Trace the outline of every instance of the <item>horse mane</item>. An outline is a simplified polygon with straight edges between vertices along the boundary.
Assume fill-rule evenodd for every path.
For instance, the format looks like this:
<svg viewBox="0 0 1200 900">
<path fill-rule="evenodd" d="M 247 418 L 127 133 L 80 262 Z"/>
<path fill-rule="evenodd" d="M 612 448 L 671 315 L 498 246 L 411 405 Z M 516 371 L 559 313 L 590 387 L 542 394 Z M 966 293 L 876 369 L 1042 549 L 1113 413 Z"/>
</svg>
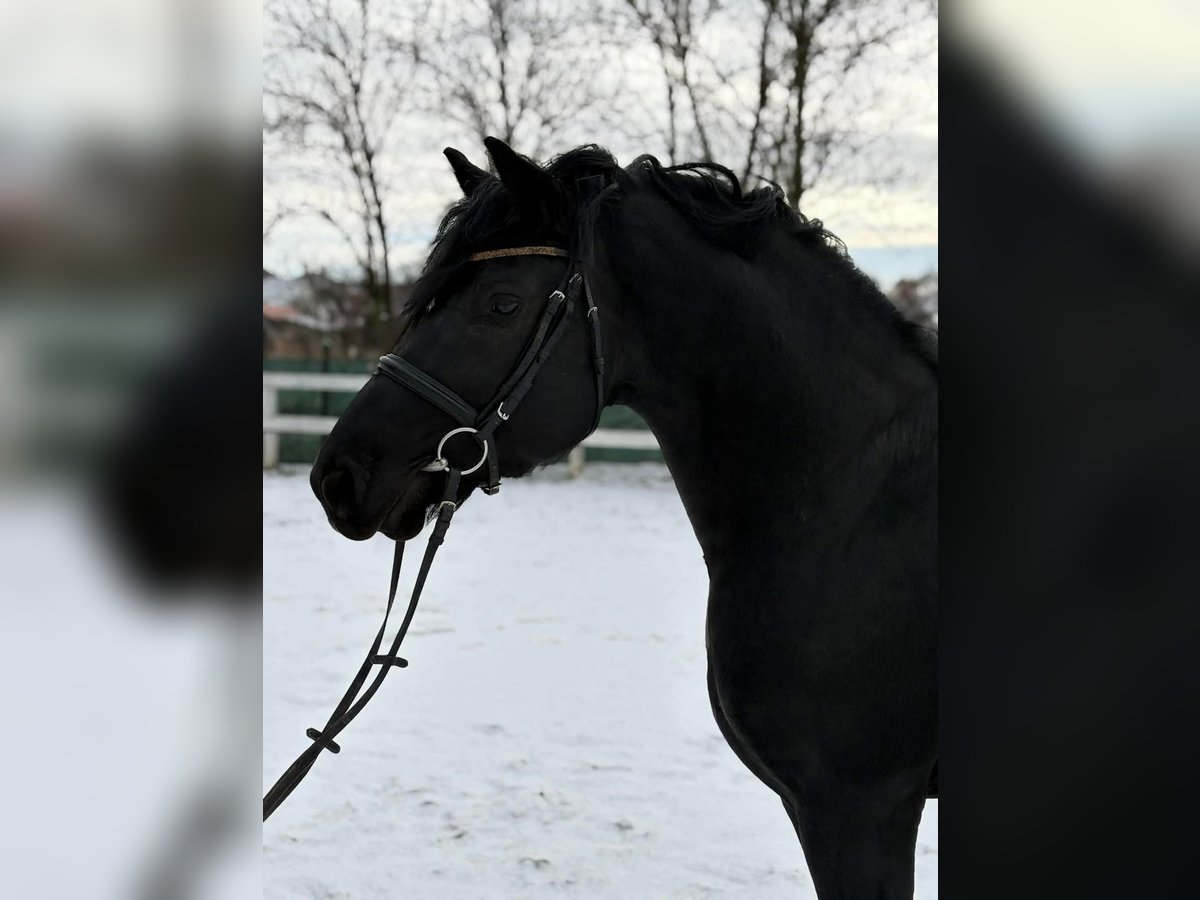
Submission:
<svg viewBox="0 0 1200 900">
<path fill-rule="evenodd" d="M 495 177 L 482 182 L 471 195 L 454 202 L 441 221 L 431 251 L 404 312 L 418 317 L 427 303 L 462 276 L 461 261 L 468 253 L 524 241 L 541 243 L 551 236 L 588 256 L 594 244 L 600 216 L 619 190 L 643 187 L 655 191 L 694 225 L 702 236 L 716 247 L 752 258 L 765 230 L 779 227 L 842 274 L 850 289 L 893 319 L 911 347 L 936 368 L 936 334 L 906 319 L 881 293 L 873 281 L 852 262 L 844 243 L 818 219 L 808 217 L 790 205 L 780 185 L 770 182 L 746 192 L 737 176 L 727 167 L 709 161 L 666 166 L 650 154 L 639 156 L 623 169 L 609 151 L 594 143 L 566 151 L 542 166 L 552 177 L 562 197 L 546 199 L 546 220 L 533 227 L 522 221 L 509 193 Z"/>
</svg>

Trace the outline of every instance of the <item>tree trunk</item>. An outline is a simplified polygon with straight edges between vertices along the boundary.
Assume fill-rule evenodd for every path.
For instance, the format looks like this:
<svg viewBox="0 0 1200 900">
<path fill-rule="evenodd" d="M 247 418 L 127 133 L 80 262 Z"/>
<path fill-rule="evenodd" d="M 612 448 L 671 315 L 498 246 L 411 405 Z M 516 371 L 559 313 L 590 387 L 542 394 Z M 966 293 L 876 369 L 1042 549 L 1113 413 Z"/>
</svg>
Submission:
<svg viewBox="0 0 1200 900">
<path fill-rule="evenodd" d="M 804 155 L 807 135 L 804 114 L 806 87 L 810 59 L 811 33 L 808 22 L 802 18 L 793 25 L 793 33 L 796 43 L 793 65 L 793 81 L 792 90 L 795 100 L 795 118 L 793 122 L 792 149 L 790 172 L 786 187 L 788 199 L 792 206 L 798 208 L 805 188 L 804 181 Z"/>
<path fill-rule="evenodd" d="M 758 94 L 753 123 L 748 143 L 745 163 L 742 175 L 742 185 L 748 184 L 753 172 L 754 159 L 760 134 L 762 129 L 762 118 L 767 105 L 769 88 L 774 81 L 768 66 L 768 56 L 771 28 L 778 5 L 777 0 L 766 0 L 762 31 L 760 37 L 758 63 L 759 77 Z"/>
</svg>

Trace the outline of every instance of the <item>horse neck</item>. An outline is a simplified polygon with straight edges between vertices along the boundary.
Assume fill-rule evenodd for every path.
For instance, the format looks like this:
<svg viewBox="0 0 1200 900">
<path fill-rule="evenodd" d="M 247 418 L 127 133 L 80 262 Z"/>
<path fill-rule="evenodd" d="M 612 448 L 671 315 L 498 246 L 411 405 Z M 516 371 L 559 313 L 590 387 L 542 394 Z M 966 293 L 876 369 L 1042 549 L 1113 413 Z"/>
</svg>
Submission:
<svg viewBox="0 0 1200 900">
<path fill-rule="evenodd" d="M 657 234 L 652 241 L 633 239 L 620 255 L 610 252 L 606 276 L 621 298 L 614 331 L 616 372 L 612 401 L 629 405 L 645 418 L 659 442 L 709 564 L 730 553 L 743 559 L 749 546 L 762 553 L 777 552 L 781 544 L 795 545 L 797 524 L 817 518 L 840 492 L 862 490 L 862 462 L 871 454 L 873 471 L 895 464 L 893 445 L 927 444 L 929 430 L 936 428 L 936 377 L 930 365 L 904 336 L 882 299 L 822 251 L 800 246 L 795 238 L 780 235 L 752 262 L 730 254 L 674 247 Z M 633 246 L 654 247 L 654 258 Z"/>
</svg>

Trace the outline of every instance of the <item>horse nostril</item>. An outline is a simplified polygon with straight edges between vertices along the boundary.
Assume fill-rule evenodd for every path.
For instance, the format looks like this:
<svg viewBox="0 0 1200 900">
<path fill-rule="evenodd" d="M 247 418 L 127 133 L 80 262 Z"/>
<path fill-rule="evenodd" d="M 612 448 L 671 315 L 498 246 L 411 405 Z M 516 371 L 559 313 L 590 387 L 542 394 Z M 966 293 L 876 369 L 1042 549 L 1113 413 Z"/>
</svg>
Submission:
<svg viewBox="0 0 1200 900">
<path fill-rule="evenodd" d="M 343 515 L 351 511 L 357 506 L 360 499 L 357 481 L 351 472 L 343 468 L 338 468 L 321 478 L 320 489 L 321 496 L 325 503 L 327 510 L 335 514 Z"/>
</svg>

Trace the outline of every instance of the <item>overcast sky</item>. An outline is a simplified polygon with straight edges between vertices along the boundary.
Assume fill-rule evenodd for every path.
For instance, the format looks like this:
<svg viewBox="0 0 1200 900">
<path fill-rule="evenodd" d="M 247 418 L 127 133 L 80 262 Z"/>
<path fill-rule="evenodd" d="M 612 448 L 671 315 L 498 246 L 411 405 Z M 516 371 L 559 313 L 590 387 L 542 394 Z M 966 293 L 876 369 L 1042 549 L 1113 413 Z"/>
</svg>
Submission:
<svg viewBox="0 0 1200 900">
<path fill-rule="evenodd" d="M 880 103 L 862 121 L 862 128 L 879 130 L 878 166 L 902 164 L 908 176 L 900 183 L 881 187 L 873 176 L 871 156 L 863 157 L 861 177 L 847 176 L 839 185 L 811 190 L 802 201 L 803 213 L 821 219 L 846 242 L 859 264 L 886 287 L 900 276 L 923 274 L 937 268 L 937 113 L 936 21 L 916 29 L 898 57 L 863 62 L 863 80 L 883 86 Z M 389 228 L 397 274 L 420 265 L 441 215 L 459 191 L 441 151 L 447 145 L 456 146 L 478 164 L 486 166 L 486 157 L 477 137 L 465 134 L 459 125 L 433 115 L 405 115 L 397 138 L 388 148 L 386 164 Z M 354 259 L 343 238 L 319 218 L 293 217 L 275 227 L 263 247 L 264 266 L 278 275 L 289 276 L 320 268 L 350 274 Z M 264 141 L 264 215 L 280 205 L 333 204 L 340 189 L 319 166 L 285 153 L 270 139 Z M 606 130 L 601 120 L 562 135 L 562 145 L 546 148 L 547 156 L 591 140 L 608 147 L 623 165 L 646 151 L 666 159 L 665 146 L 630 139 L 621 129 Z M 664 91 L 652 54 L 632 50 L 620 59 L 621 75 L 636 93 L 655 98 Z M 718 46 L 726 36 L 718 33 L 710 39 Z M 612 114 L 629 116 L 628 104 Z M 741 161 L 727 160 L 736 169 Z"/>
</svg>

